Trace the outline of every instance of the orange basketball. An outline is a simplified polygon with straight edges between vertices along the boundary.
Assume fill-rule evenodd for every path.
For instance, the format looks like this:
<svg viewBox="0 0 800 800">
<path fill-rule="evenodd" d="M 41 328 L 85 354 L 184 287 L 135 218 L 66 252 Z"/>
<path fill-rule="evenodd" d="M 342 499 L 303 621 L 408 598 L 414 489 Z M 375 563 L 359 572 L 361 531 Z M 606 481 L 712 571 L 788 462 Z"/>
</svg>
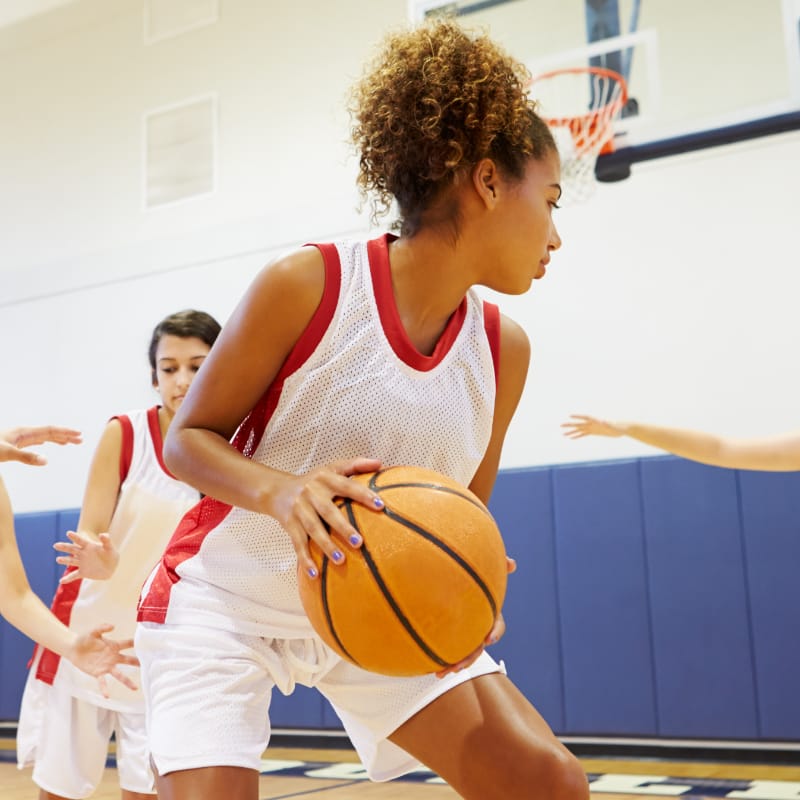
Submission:
<svg viewBox="0 0 800 800">
<path fill-rule="evenodd" d="M 339 506 L 365 540 L 361 549 L 346 548 L 346 562 L 337 566 L 311 541 L 311 554 L 320 572 L 317 580 L 299 575 L 300 594 L 305 609 L 318 635 L 344 658 L 369 671 L 398 676 L 412 676 L 435 672 L 457 663 L 481 646 L 491 630 L 504 601 L 507 578 L 505 550 L 496 522 L 482 502 L 469 490 L 447 477 L 423 468 L 400 466 L 354 476 L 379 495 L 386 507 L 376 512 L 348 499 L 339 501 Z"/>
</svg>

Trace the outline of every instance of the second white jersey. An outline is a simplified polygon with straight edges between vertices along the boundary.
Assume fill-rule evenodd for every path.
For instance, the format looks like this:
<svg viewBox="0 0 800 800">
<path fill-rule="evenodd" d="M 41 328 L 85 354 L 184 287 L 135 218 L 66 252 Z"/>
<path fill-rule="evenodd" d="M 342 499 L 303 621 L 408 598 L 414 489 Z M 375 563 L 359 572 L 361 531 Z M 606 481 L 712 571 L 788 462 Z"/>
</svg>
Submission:
<svg viewBox="0 0 800 800">
<path fill-rule="evenodd" d="M 268 391 L 238 429 L 232 444 L 253 460 L 292 474 L 303 474 L 318 466 L 345 458 L 374 457 L 386 466 L 406 464 L 431 468 L 468 485 L 484 456 L 491 435 L 496 389 L 496 371 L 499 325 L 497 310 L 470 291 L 452 316 L 430 357 L 419 353 L 405 334 L 393 296 L 387 236 L 368 242 L 346 242 L 318 246 L 325 258 L 326 280 L 321 304 Z M 206 498 L 183 518 L 161 561 L 145 584 L 139 606 L 139 620 L 204 625 L 246 634 L 279 638 L 305 637 L 314 635 L 298 595 L 296 555 L 288 535 L 275 519 Z"/>
<path fill-rule="evenodd" d="M 132 638 L 135 631 L 137 603 L 142 585 L 159 559 L 176 526 L 186 511 L 198 502 L 200 496 L 197 490 L 179 481 L 169 473 L 162 459 L 162 440 L 158 417 L 158 406 L 146 410 L 138 410 L 117 417 L 122 427 L 121 487 L 108 532 L 119 555 L 119 563 L 112 577 L 107 580 L 84 579 L 59 586 L 52 605 L 53 613 L 74 631 L 84 634 L 103 623 L 114 624 L 113 638 Z M 36 666 L 37 678 L 51 684 L 58 671 L 58 685 L 76 696 L 106 707 L 129 711 L 142 710 L 142 693 L 131 691 L 114 680 L 107 681 L 109 697 L 102 697 L 97 680 L 50 651 L 45 649 Z M 139 677 L 129 671 L 136 683 Z"/>
</svg>

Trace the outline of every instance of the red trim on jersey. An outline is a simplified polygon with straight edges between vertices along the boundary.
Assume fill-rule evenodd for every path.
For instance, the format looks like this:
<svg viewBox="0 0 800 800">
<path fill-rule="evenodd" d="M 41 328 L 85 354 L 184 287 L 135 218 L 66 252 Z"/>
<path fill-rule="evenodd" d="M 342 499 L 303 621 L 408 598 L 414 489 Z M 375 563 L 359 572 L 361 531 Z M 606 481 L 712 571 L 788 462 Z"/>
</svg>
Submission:
<svg viewBox="0 0 800 800">
<path fill-rule="evenodd" d="M 465 296 L 449 319 L 430 356 L 422 354 L 411 341 L 402 323 L 397 307 L 393 289 L 388 250 L 388 245 L 395 237 L 389 233 L 368 242 L 367 248 L 371 274 L 375 297 L 383 330 L 394 352 L 403 362 L 420 371 L 428 371 L 437 366 L 448 353 L 463 326 L 467 311 L 467 300 Z"/>
<path fill-rule="evenodd" d="M 134 436 L 132 424 L 128 416 L 124 415 L 118 415 L 111 418 L 119 421 L 122 429 L 122 443 L 119 468 L 120 476 L 120 485 L 124 482 L 129 472 L 132 461 L 134 441 Z"/>
<path fill-rule="evenodd" d="M 72 608 L 78 596 L 82 580 L 77 580 L 66 584 L 59 584 L 51 606 L 51 611 L 64 625 L 69 626 Z M 55 678 L 61 656 L 50 650 L 44 648 L 37 669 L 36 678 L 51 685 Z M 66 572 L 73 571 L 77 567 L 69 567 Z"/>
<path fill-rule="evenodd" d="M 489 343 L 494 365 L 495 379 L 496 388 L 499 384 L 500 356 L 500 314 L 499 307 L 495 304 L 484 301 L 483 305 L 484 315 L 484 325 Z"/>
<path fill-rule="evenodd" d="M 286 378 L 302 366 L 315 350 L 330 324 L 337 306 L 341 284 L 341 266 L 337 248 L 331 244 L 316 244 L 323 257 L 325 269 L 325 283 L 320 303 L 306 328 L 298 339 L 272 383 L 239 427 L 232 439 L 233 446 L 247 457 L 252 456 L 277 405 Z M 137 618 L 140 621 L 163 623 L 166 619 L 171 589 L 181 579 L 177 571 L 181 563 L 197 554 L 209 532 L 219 525 L 231 510 L 232 506 L 206 496 L 183 517 L 169 543 L 145 596 L 140 599 Z"/>
<path fill-rule="evenodd" d="M 341 266 L 338 248 L 333 244 L 314 244 L 323 256 L 325 271 L 325 281 L 323 293 L 320 303 L 309 323 L 294 346 L 276 379 L 282 381 L 302 366 L 318 346 L 328 328 L 336 310 L 341 289 Z"/>
<path fill-rule="evenodd" d="M 176 479 L 174 475 L 170 472 L 163 459 L 163 440 L 159 418 L 159 406 L 155 406 L 147 410 L 147 419 L 149 431 L 158 463 L 162 470 L 166 474 L 171 478 Z"/>
<path fill-rule="evenodd" d="M 323 256 L 325 272 L 325 280 L 322 298 L 319 305 L 307 326 L 296 342 L 271 384 L 239 427 L 232 440 L 233 446 L 250 458 L 253 452 L 245 452 L 249 442 L 257 446 L 279 400 L 285 380 L 305 363 L 317 347 L 328 328 L 337 307 L 341 286 L 341 265 L 338 250 L 334 244 L 314 244 Z"/>
</svg>

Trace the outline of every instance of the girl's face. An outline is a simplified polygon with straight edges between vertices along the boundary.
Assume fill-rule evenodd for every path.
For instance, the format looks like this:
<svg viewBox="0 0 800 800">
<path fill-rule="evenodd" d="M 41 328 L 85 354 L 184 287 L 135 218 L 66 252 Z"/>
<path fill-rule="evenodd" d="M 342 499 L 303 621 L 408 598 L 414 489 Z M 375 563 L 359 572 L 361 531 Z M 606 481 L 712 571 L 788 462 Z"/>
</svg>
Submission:
<svg viewBox="0 0 800 800">
<path fill-rule="evenodd" d="M 519 294 L 529 290 L 532 281 L 543 277 L 552 252 L 561 246 L 561 241 L 552 216 L 561 194 L 559 157 L 555 152 L 542 160 L 530 159 L 520 183 L 506 184 L 495 220 L 492 238 L 498 256 L 489 286 L 494 290 L 509 294 Z"/>
<path fill-rule="evenodd" d="M 196 337 L 181 337 L 165 333 L 158 342 L 155 357 L 156 380 L 154 386 L 160 394 L 163 407 L 171 417 L 181 405 L 196 374 L 211 348 L 204 341 Z"/>
</svg>

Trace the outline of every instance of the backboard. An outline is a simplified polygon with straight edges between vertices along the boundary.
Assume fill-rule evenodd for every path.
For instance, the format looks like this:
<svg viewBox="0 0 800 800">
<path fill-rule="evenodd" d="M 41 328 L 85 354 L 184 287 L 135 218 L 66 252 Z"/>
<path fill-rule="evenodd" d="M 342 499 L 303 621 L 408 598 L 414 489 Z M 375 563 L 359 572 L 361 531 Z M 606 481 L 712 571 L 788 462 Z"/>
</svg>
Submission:
<svg viewBox="0 0 800 800">
<path fill-rule="evenodd" d="M 629 176 L 631 163 L 800 128 L 800 0 L 560 0 L 459 0 L 447 3 L 438 0 L 409 0 L 409 16 L 418 20 L 431 13 L 454 12 L 467 26 L 484 28 L 514 56 L 524 61 L 534 74 L 572 66 L 604 66 L 622 73 L 628 82 L 629 103 L 615 127 L 614 152 L 599 156 L 596 171 L 599 180 L 618 180 Z"/>
</svg>

